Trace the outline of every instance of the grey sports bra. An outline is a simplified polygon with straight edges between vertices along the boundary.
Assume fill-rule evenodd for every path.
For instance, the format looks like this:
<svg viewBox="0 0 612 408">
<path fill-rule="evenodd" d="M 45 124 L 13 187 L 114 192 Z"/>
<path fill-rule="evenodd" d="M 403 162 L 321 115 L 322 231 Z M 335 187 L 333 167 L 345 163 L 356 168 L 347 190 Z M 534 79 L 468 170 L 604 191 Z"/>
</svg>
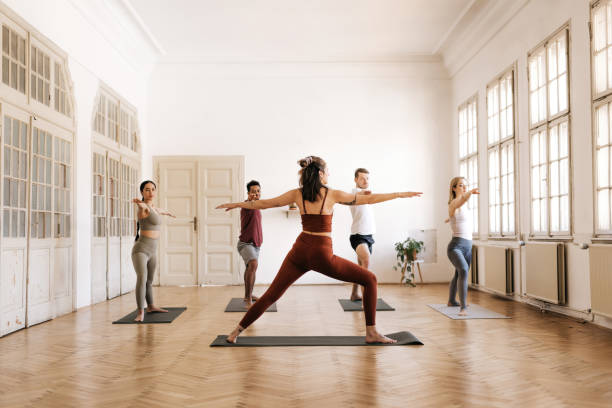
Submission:
<svg viewBox="0 0 612 408">
<path fill-rule="evenodd" d="M 147 206 L 149 209 L 149 214 L 146 218 L 139 219 L 140 227 L 142 231 L 160 231 L 161 218 L 159 214 L 155 211 L 148 205 Z"/>
</svg>

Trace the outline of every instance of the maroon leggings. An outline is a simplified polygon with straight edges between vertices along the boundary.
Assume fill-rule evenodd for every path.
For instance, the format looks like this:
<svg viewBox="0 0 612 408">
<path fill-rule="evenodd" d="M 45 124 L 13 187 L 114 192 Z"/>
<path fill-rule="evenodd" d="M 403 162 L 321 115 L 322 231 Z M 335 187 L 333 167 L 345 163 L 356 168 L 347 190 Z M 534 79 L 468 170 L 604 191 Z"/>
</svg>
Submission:
<svg viewBox="0 0 612 408">
<path fill-rule="evenodd" d="M 332 251 L 332 241 L 330 237 L 300 233 L 293 247 L 287 255 L 278 273 L 268 289 L 249 309 L 239 324 L 242 328 L 246 328 L 261 316 L 272 304 L 278 300 L 293 282 L 311 269 L 333 278 L 347 282 L 357 283 L 364 287 L 363 298 L 366 325 L 370 326 L 375 324 L 375 320 L 377 297 L 377 280 L 375 275 L 368 270 L 343 258 L 334 255 Z"/>
</svg>

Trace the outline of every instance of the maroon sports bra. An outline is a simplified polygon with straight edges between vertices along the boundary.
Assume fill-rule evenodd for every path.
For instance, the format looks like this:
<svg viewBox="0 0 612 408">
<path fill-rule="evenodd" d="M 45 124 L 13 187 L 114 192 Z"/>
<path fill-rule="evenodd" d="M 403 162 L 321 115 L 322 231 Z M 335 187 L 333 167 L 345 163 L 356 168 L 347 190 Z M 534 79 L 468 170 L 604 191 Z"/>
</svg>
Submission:
<svg viewBox="0 0 612 408">
<path fill-rule="evenodd" d="M 303 230 L 308 232 L 321 233 L 332 232 L 332 222 L 333 214 L 322 214 L 323 208 L 327 196 L 328 190 L 326 187 L 326 190 L 323 202 L 321 206 L 320 214 L 307 214 L 304 199 L 302 194 L 303 207 L 305 213 L 301 214 L 302 224 Z"/>
</svg>

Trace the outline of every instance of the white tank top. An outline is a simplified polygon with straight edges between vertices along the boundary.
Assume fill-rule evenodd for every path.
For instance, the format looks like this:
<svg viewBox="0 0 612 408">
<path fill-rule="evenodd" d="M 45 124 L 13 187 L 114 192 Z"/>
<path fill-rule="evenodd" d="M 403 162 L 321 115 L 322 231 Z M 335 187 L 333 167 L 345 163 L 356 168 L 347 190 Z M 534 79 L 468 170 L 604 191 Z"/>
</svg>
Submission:
<svg viewBox="0 0 612 408">
<path fill-rule="evenodd" d="M 370 235 L 375 233 L 375 225 L 373 212 L 371 206 L 367 204 L 362 205 L 354 205 L 349 207 L 352 215 L 353 220 L 351 228 L 351 235 L 357 234 L 364 235 Z M 363 191 L 362 189 L 353 188 L 352 192 L 357 193 Z"/>
<path fill-rule="evenodd" d="M 453 237 L 457 237 L 469 240 L 472 240 L 473 234 L 473 227 L 472 212 L 467 208 L 467 204 L 465 204 L 457 209 L 456 209 L 455 213 L 450 219 L 450 223 L 453 234 L 452 233 Z"/>
</svg>

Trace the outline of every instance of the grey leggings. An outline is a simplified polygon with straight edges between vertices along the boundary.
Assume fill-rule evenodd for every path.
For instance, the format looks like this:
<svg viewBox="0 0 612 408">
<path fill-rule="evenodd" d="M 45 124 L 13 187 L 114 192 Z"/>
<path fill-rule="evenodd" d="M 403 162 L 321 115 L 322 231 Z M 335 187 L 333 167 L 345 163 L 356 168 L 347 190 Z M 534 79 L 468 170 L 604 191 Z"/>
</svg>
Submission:
<svg viewBox="0 0 612 408">
<path fill-rule="evenodd" d="M 466 308 L 466 302 L 468 285 L 467 278 L 468 271 L 471 263 L 472 253 L 472 241 L 467 239 L 457 237 L 453 237 L 448 246 L 447 253 L 449 259 L 455 268 L 455 273 L 453 278 L 450 283 L 449 294 L 449 304 L 456 304 L 456 297 L 458 286 L 459 288 L 459 297 L 461 309 Z"/>
<path fill-rule="evenodd" d="M 135 291 L 136 299 L 139 310 L 144 309 L 145 298 L 148 306 L 153 305 L 152 283 L 157 265 L 157 255 L 158 239 L 154 239 L 142 236 L 140 236 L 133 247 L 131 256 L 134 268 L 137 275 L 137 279 Z"/>
</svg>

